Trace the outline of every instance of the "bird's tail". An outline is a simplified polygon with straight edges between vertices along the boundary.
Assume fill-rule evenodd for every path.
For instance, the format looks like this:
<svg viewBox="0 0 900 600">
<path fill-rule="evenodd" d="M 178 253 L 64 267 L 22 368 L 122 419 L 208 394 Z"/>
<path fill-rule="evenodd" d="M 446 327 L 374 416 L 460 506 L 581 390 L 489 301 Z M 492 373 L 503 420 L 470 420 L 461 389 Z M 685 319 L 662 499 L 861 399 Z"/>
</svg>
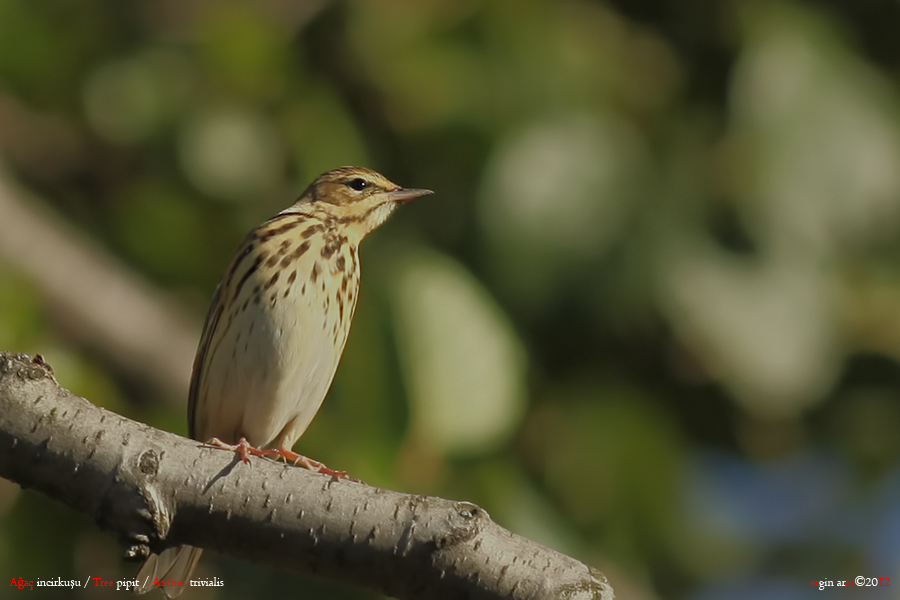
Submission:
<svg viewBox="0 0 900 600">
<path fill-rule="evenodd" d="M 186 545 L 182 545 L 163 551 L 160 555 L 152 554 L 146 561 L 139 571 L 136 577 L 138 584 L 135 590 L 138 594 L 144 594 L 152 589 L 157 580 L 161 583 L 159 587 L 169 599 L 175 598 L 183 592 L 202 554 L 202 549 Z"/>
</svg>

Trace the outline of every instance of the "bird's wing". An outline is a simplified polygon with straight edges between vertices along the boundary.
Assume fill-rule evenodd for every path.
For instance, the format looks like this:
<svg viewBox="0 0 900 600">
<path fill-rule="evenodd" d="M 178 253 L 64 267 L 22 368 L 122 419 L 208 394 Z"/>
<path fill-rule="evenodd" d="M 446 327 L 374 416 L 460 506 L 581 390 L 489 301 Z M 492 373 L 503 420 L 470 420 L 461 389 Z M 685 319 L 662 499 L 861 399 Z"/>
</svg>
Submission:
<svg viewBox="0 0 900 600">
<path fill-rule="evenodd" d="M 206 358 L 220 318 L 223 311 L 223 306 L 220 301 L 222 290 L 221 282 L 215 290 L 206 319 L 194 363 L 189 390 L 188 407 L 188 418 L 189 436 L 195 439 L 196 429 L 196 415 L 197 401 L 201 383 L 204 373 L 204 366 L 206 362 Z"/>
</svg>

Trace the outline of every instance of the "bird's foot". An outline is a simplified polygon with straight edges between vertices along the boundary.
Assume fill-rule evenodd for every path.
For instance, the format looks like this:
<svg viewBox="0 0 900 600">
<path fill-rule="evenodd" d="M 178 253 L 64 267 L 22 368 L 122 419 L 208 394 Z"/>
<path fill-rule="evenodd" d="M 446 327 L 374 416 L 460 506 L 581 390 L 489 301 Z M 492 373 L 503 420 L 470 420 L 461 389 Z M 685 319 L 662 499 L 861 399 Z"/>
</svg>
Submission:
<svg viewBox="0 0 900 600">
<path fill-rule="evenodd" d="M 235 444 L 228 444 L 214 437 L 204 443 L 212 447 L 224 449 L 237 453 L 245 464 L 250 464 L 250 456 L 264 457 L 276 460 L 281 459 L 314 472 L 323 474 L 340 479 L 345 479 L 359 483 L 362 481 L 351 477 L 346 471 L 339 471 L 331 469 L 320 462 L 285 448 L 273 449 L 260 449 L 253 446 L 243 437 Z"/>
<path fill-rule="evenodd" d="M 285 448 L 280 448 L 276 449 L 268 449 L 259 451 L 269 458 L 280 458 L 297 466 L 300 466 L 314 472 L 320 473 L 340 479 L 347 479 L 351 481 L 360 482 L 360 480 L 350 477 L 347 472 L 334 470 L 320 462 Z"/>
<path fill-rule="evenodd" d="M 256 456 L 261 457 L 266 456 L 269 451 L 256 448 L 249 443 L 246 438 L 241 437 L 237 444 L 228 444 L 215 437 L 205 442 L 205 445 L 228 450 L 235 452 L 239 455 L 242 461 L 246 464 L 250 464 L 250 456 Z"/>
</svg>

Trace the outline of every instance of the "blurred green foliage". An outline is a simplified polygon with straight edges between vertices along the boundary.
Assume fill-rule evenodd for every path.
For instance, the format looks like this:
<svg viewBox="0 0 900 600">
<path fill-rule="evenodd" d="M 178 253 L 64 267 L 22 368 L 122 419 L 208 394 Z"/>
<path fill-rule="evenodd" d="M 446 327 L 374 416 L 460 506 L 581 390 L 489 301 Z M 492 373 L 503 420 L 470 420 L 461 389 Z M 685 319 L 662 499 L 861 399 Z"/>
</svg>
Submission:
<svg viewBox="0 0 900 600">
<path fill-rule="evenodd" d="M 809 580 L 892 575 L 900 564 L 900 476 L 896 430 L 900 427 L 900 128 L 900 5 L 890 2 L 715 2 L 558 0 L 206 1 L 0 0 L 0 156 L 16 175 L 70 221 L 200 317 L 230 254 L 247 230 L 290 203 L 318 172 L 347 163 L 374 167 L 402 185 L 432 188 L 437 194 L 411 204 L 364 244 L 365 281 L 353 331 L 331 395 L 298 448 L 375 485 L 475 501 L 506 526 L 605 569 L 620 598 L 805 597 Z M 44 353 L 63 384 L 99 404 L 179 433 L 186 432 L 181 398 L 155 398 L 152 385 L 83 343 L 56 308 L 0 258 L 0 350 Z M 122 579 L 134 574 L 112 539 L 66 509 L 0 480 L 0 572 L 8 577 Z M 362 593 L 221 558 L 206 558 L 197 575 L 224 577 L 227 586 L 195 596 L 229 598 L 294 593 L 305 598 L 364 598 Z"/>
</svg>

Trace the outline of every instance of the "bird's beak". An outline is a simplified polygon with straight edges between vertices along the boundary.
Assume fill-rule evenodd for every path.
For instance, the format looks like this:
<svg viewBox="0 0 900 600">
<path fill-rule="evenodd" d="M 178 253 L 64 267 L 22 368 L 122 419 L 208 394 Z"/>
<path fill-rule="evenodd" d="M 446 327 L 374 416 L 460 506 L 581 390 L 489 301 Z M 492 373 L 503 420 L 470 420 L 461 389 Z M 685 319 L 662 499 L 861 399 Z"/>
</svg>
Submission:
<svg viewBox="0 0 900 600">
<path fill-rule="evenodd" d="M 423 189 L 408 189 L 400 188 L 387 193 L 390 199 L 390 200 L 396 203 L 404 203 L 419 197 L 435 193 L 431 190 Z"/>
</svg>

